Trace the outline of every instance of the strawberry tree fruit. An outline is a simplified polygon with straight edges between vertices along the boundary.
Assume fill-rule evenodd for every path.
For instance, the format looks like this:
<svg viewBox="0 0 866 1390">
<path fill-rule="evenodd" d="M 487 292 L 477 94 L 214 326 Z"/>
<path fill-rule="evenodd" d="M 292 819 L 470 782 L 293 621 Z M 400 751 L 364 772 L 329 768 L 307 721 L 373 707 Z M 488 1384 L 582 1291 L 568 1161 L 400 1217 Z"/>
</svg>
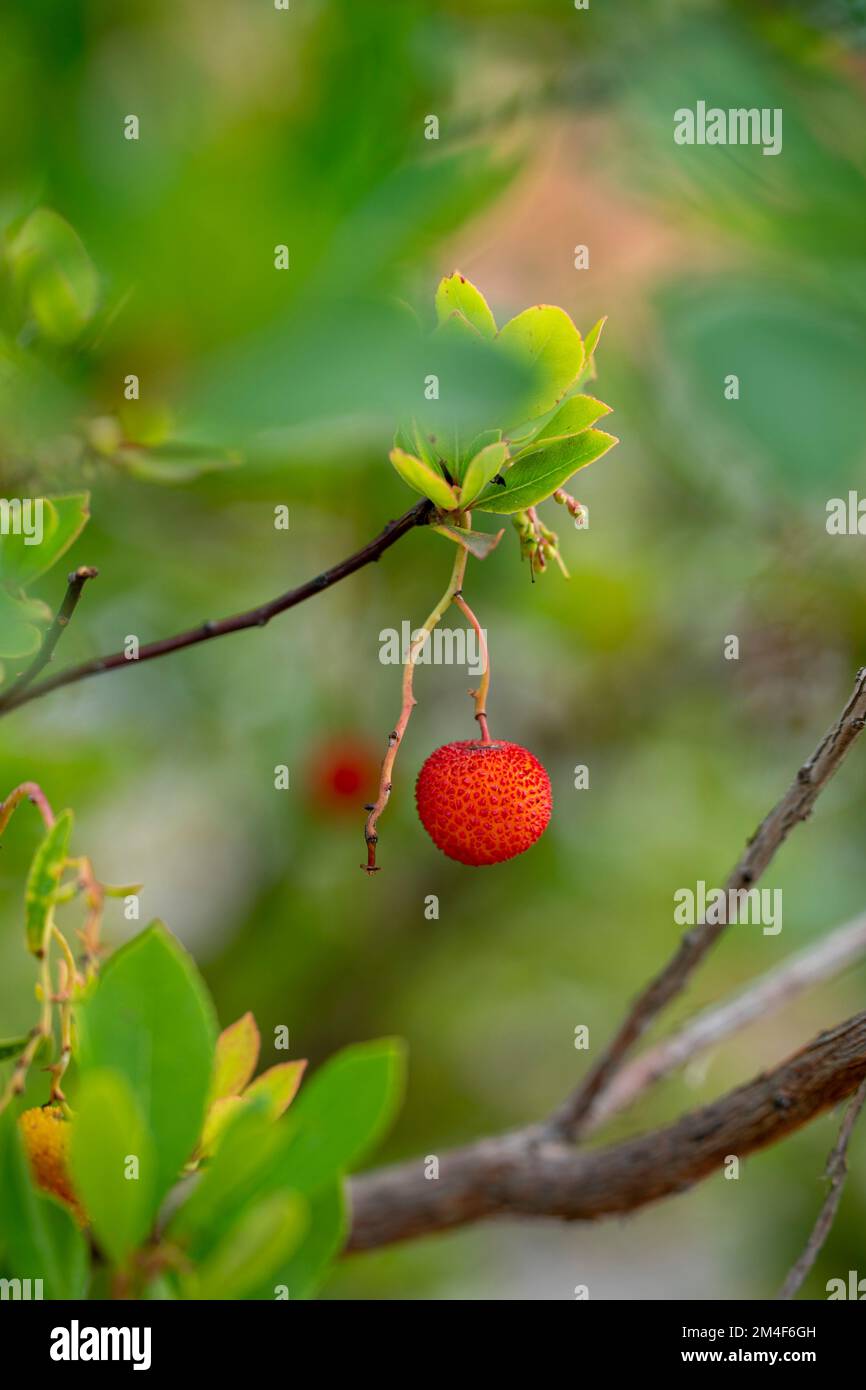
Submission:
<svg viewBox="0 0 866 1390">
<path fill-rule="evenodd" d="M 550 783 L 543 768 L 525 748 L 490 739 L 488 717 L 490 662 L 484 630 L 467 600 L 466 576 L 469 557 L 484 560 L 504 535 L 472 529 L 475 515 L 510 516 L 533 578 L 546 570 L 550 560 L 568 577 L 557 536 L 537 511 L 549 499 L 564 507 L 580 530 L 588 525 L 587 507 L 564 489 L 572 475 L 604 456 L 619 440 L 595 425 L 610 412 L 610 406 L 583 391 L 584 382 L 596 379 L 596 354 L 605 320 L 601 318 L 583 338 L 568 313 L 556 306 L 537 303 L 499 326 L 481 291 L 457 271 L 440 282 L 435 299 L 437 325 L 431 336 L 431 361 L 445 339 L 479 345 L 497 361 L 519 365 L 524 384 L 507 402 L 499 419 L 490 419 L 481 396 L 470 419 L 455 416 L 453 383 L 433 371 L 428 377 L 424 400 L 398 430 L 389 459 L 402 481 L 427 498 L 429 525 L 458 548 L 447 588 L 413 639 L 404 667 L 401 711 L 388 736 L 375 800 L 367 803 L 364 832 L 367 856 L 361 867 L 369 876 L 378 873 L 379 822 L 394 786 L 394 764 L 414 706 L 414 665 L 425 660 L 430 636 L 453 603 L 476 633 L 483 655 L 482 678 L 473 696 L 481 740 L 447 745 L 427 759 L 415 790 L 421 819 L 436 844 L 449 856 L 468 865 L 495 864 L 523 852 L 544 832 L 551 813 Z"/>
<path fill-rule="evenodd" d="M 498 863 L 521 854 L 535 843 L 547 827 L 552 811 L 552 794 L 548 774 L 536 757 L 524 747 L 510 742 L 471 740 L 447 744 L 431 754 L 421 769 L 416 786 L 416 799 L 420 819 L 439 850 L 460 863 L 476 866 Z"/>
</svg>

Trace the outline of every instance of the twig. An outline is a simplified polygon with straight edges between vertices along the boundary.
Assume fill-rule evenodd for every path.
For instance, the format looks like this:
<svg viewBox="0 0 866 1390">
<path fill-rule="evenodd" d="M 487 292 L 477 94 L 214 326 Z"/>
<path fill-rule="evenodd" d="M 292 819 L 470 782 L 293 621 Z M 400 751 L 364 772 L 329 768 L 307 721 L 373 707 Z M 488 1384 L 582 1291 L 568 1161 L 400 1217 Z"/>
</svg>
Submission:
<svg viewBox="0 0 866 1390">
<path fill-rule="evenodd" d="M 55 820 L 53 812 L 45 794 L 36 782 L 25 782 L 16 787 L 0 804 L 0 835 L 4 831 L 16 808 L 23 800 L 28 800 L 37 807 L 47 829 L 51 829 Z"/>
<path fill-rule="evenodd" d="M 40 649 L 30 666 L 18 678 L 3 695 L 3 701 L 10 701 L 14 704 L 15 698 L 31 685 L 38 675 L 53 658 L 54 651 L 78 604 L 84 587 L 88 580 L 98 577 L 98 570 L 88 566 L 82 566 L 68 576 L 66 593 L 62 603 L 51 625 L 46 634 Z"/>
<path fill-rule="evenodd" d="M 439 1156 L 438 1178 L 428 1178 L 429 1164 L 422 1158 L 360 1176 L 350 1183 L 352 1222 L 348 1249 L 356 1252 L 452 1228 L 495 1215 L 543 1216 L 587 1221 L 626 1213 L 687 1189 L 720 1170 L 732 1153 L 742 1158 L 785 1137 L 853 1093 L 866 1077 L 866 1013 L 861 1013 L 816 1038 L 769 1074 L 762 1074 L 713 1103 L 685 1115 L 668 1127 L 602 1149 L 580 1150 L 536 1126 L 481 1141 Z"/>
<path fill-rule="evenodd" d="M 427 523 L 435 509 L 427 499 L 422 499 L 395 521 L 390 522 L 373 540 L 356 552 L 317 576 L 258 607 L 215 621 L 208 621 L 199 626 L 140 647 L 135 661 L 123 650 L 89 660 L 16 692 L 14 687 L 0 696 L 0 716 L 58 689 L 107 671 L 137 666 L 167 654 L 238 631 L 266 625 L 273 617 L 324 591 L 381 556 L 388 549 L 415 527 Z"/>
<path fill-rule="evenodd" d="M 847 1150 L 858 1117 L 866 1101 L 866 1081 L 864 1081 L 848 1105 L 837 1141 L 827 1160 L 825 1175 L 830 1181 L 830 1187 L 804 1251 L 793 1266 L 778 1295 L 778 1300 L 790 1300 L 794 1298 L 808 1275 L 830 1231 L 840 1203 L 847 1174 Z"/>
<path fill-rule="evenodd" d="M 462 546 L 458 545 L 448 586 L 411 645 L 403 672 L 401 712 L 394 730 L 389 734 L 387 748 L 381 770 L 377 800 L 368 808 L 369 812 L 365 825 L 365 840 L 367 848 L 367 863 L 360 865 L 370 875 L 377 872 L 376 853 L 378 841 L 377 823 L 390 798 L 393 769 L 397 753 L 416 702 L 413 689 L 414 668 L 421 651 L 462 585 L 469 552 Z M 466 525 L 471 524 L 467 515 Z"/>
<path fill-rule="evenodd" d="M 584 1082 L 551 1118 L 548 1128 L 552 1136 L 578 1139 L 591 1109 L 610 1082 L 637 1041 L 664 1008 L 684 988 L 698 966 L 728 924 L 720 914 L 719 920 L 703 921 L 684 934 L 678 948 L 665 967 L 639 995 L 610 1044 Z M 807 762 L 802 765 L 791 787 L 759 826 L 725 884 L 726 895 L 748 889 L 757 882 L 792 829 L 810 815 L 816 799 L 836 771 L 866 723 L 866 667 L 858 672 L 854 689 L 842 713 Z"/>
<path fill-rule="evenodd" d="M 75 867 L 78 877 L 78 887 L 84 891 L 87 910 L 84 926 L 77 932 L 84 949 L 88 979 L 98 970 L 100 950 L 100 936 L 105 900 L 105 887 L 96 876 L 88 856 L 67 860 L 67 867 Z"/>
<path fill-rule="evenodd" d="M 818 942 L 791 956 L 779 966 L 727 1000 L 706 1009 L 672 1035 L 637 1057 L 618 1072 L 591 1110 L 582 1129 L 585 1136 L 596 1131 L 610 1118 L 628 1107 L 651 1086 L 695 1057 L 757 1020 L 766 1017 L 800 994 L 837 975 L 866 953 L 866 918 L 866 914 L 837 928 Z"/>
</svg>

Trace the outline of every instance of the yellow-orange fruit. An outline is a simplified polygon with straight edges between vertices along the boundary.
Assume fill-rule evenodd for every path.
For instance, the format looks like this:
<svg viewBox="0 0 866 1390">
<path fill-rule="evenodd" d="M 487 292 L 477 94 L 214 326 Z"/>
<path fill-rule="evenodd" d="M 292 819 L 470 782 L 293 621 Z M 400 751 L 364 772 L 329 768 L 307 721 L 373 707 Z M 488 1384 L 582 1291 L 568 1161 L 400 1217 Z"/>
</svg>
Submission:
<svg viewBox="0 0 866 1390">
<path fill-rule="evenodd" d="M 85 1214 L 72 1185 L 68 1169 L 68 1153 L 71 1126 L 60 1110 L 49 1106 L 32 1108 L 22 1113 L 19 1119 L 19 1125 L 33 1176 L 38 1186 L 61 1200 L 72 1210 L 80 1224 L 85 1224 Z"/>
</svg>

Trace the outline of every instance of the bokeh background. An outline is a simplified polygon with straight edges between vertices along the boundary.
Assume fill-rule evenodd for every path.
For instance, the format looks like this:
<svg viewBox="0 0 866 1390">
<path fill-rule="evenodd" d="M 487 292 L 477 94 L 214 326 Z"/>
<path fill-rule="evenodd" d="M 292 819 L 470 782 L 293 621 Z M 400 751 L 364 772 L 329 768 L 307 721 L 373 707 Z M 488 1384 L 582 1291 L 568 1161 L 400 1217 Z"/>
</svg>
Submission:
<svg viewBox="0 0 866 1390">
<path fill-rule="evenodd" d="M 572 580 L 549 573 L 533 585 L 511 533 L 484 563 L 471 562 L 467 591 L 491 639 L 493 730 L 533 748 L 552 774 L 556 814 L 533 852 L 492 871 L 469 871 L 440 857 L 415 819 L 412 790 L 419 764 L 438 743 L 473 733 L 464 671 L 424 666 L 391 804 L 381 824 L 380 876 L 361 875 L 363 802 L 399 705 L 399 671 L 379 662 L 380 630 L 422 620 L 445 585 L 452 554 L 440 536 L 417 532 L 360 575 L 261 629 L 63 690 L 3 720 L 2 792 L 28 777 L 77 814 L 75 843 L 108 882 L 143 882 L 142 917 L 162 916 L 200 961 L 225 1024 L 251 1007 L 266 1036 L 281 1023 L 313 1065 L 347 1042 L 393 1032 L 407 1038 L 411 1071 L 405 1109 L 381 1159 L 422 1154 L 546 1114 L 587 1066 L 572 1037 L 582 1022 L 600 1048 L 632 995 L 674 948 L 673 891 L 717 882 L 842 704 L 866 649 L 866 585 L 861 538 L 826 534 L 826 502 L 864 483 L 866 352 L 866 10 L 859 2 L 620 0 L 578 11 L 566 0 L 293 1 L 287 14 L 236 0 L 6 1 L 0 21 L 0 223 L 48 205 L 74 226 L 102 277 L 99 330 L 66 347 L 4 339 L 4 356 L 26 349 L 46 376 L 26 411 L 5 392 L 0 444 L 3 491 L 91 489 L 93 520 L 67 559 L 100 567 L 56 659 L 65 662 L 161 635 L 266 599 L 358 547 L 412 500 L 389 466 L 395 299 L 431 323 L 435 282 L 457 266 L 483 288 L 500 322 L 532 302 L 563 304 L 583 331 L 607 313 L 596 391 L 612 405 L 620 446 L 574 482 L 592 520 L 581 533 L 553 506 Z M 839 1121 L 831 1115 L 723 1178 L 625 1221 L 581 1229 L 542 1223 L 483 1227 L 344 1262 L 325 1290 L 331 1298 L 569 1299 L 579 1283 L 596 1299 L 751 1298 L 771 1295 L 805 1240 L 824 1191 L 819 1177 Z M 785 893 L 781 935 L 734 927 L 667 1020 L 668 1027 L 864 909 L 866 797 L 859 749 L 765 880 Z M 863 966 L 746 1031 L 646 1097 L 597 1141 L 656 1124 L 746 1079 L 863 1005 Z M 0 1033 L 26 1028 L 32 1012 L 31 969 L 20 943 L 22 884 L 37 828 L 21 811 L 4 839 L 0 869 Z M 710 105 L 783 108 L 784 152 L 675 146 L 672 111 L 702 99 Z M 866 1139 L 858 1136 L 841 1214 L 805 1291 L 822 1298 L 827 1279 L 866 1271 Z M 91 420 L 119 413 L 126 373 L 141 375 L 142 406 L 123 415 L 126 438 L 162 447 L 136 470 L 83 444 Z M 34 591 L 56 606 L 66 561 Z M 131 929 L 115 903 L 106 926 L 115 943 Z M 139 143 L 120 136 L 128 112 L 141 117 Z M 273 270 L 273 245 L 285 242 L 292 268 Z M 274 790 L 274 765 L 289 766 L 290 790 Z M 726 374 L 740 376 L 740 400 L 724 399 Z M 574 790 L 575 765 L 589 765 L 590 789 Z M 290 530 L 273 529 L 276 505 L 290 507 Z M 722 657 L 727 634 L 740 637 L 739 661 Z M 427 115 L 439 116 L 440 140 L 423 138 Z M 574 269 L 576 245 L 589 246 L 589 269 Z"/>
</svg>

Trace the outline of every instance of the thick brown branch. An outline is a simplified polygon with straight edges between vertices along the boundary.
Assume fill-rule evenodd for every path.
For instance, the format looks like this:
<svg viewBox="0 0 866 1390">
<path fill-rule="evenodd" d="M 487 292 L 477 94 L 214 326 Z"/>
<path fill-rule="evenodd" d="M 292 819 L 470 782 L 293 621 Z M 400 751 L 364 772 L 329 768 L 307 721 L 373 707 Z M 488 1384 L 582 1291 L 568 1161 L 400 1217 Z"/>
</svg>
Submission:
<svg viewBox="0 0 866 1390">
<path fill-rule="evenodd" d="M 640 993 L 610 1044 L 584 1082 L 553 1116 L 549 1127 L 552 1135 L 573 1139 L 579 1137 L 590 1112 L 636 1042 L 664 1008 L 680 992 L 727 925 L 723 915 L 717 920 L 702 922 L 685 933 L 678 948 L 665 967 Z M 793 828 L 810 815 L 818 795 L 828 783 L 866 723 L 866 668 L 858 672 L 854 689 L 842 713 L 810 757 L 800 768 L 790 788 L 759 826 L 724 885 L 726 894 L 749 889 L 758 881 Z"/>
<path fill-rule="evenodd" d="M 830 1231 L 840 1203 L 847 1174 L 847 1150 L 858 1117 L 866 1101 L 866 1080 L 857 1090 L 846 1111 L 837 1141 L 828 1158 L 825 1174 L 830 1181 L 830 1187 L 805 1249 L 791 1270 L 778 1296 L 780 1300 L 789 1300 L 794 1298 L 808 1275 Z"/>
<path fill-rule="evenodd" d="M 866 1076 L 866 1012 L 822 1034 L 768 1075 L 763 1074 L 711 1104 L 686 1115 L 670 1126 L 597 1151 L 579 1150 L 536 1127 L 484 1140 L 440 1156 L 438 1178 L 425 1177 L 426 1161 L 420 1159 L 358 1177 L 350 1186 L 352 1221 L 348 1250 L 359 1251 L 459 1226 L 495 1215 L 545 1216 L 588 1221 L 629 1212 L 686 1189 L 721 1169 L 729 1155 L 743 1157 L 778 1141 L 853 1093 Z"/>
<path fill-rule="evenodd" d="M 94 658 L 60 672 L 55 676 L 25 688 L 13 687 L 0 697 L 0 716 L 52 691 L 106 671 L 135 666 L 173 652 L 235 632 L 265 625 L 275 616 L 322 592 L 375 560 L 413 528 L 426 523 L 434 512 L 433 504 L 424 498 L 396 520 L 389 522 L 373 540 L 356 552 L 317 576 L 260 606 L 222 619 L 206 622 L 196 627 L 140 647 L 137 658 L 133 660 L 122 650 L 103 657 Z"/>
</svg>

